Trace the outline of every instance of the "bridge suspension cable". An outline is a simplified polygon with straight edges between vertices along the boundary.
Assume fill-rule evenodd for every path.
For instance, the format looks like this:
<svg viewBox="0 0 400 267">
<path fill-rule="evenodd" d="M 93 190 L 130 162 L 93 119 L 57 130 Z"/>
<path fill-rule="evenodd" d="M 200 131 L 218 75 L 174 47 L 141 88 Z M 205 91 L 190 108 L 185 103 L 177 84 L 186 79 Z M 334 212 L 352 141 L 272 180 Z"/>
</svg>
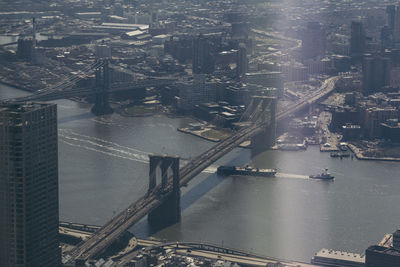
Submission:
<svg viewBox="0 0 400 267">
<path fill-rule="evenodd" d="M 172 176 L 168 176 L 167 181 L 167 185 L 163 187 L 159 183 L 152 191 L 147 193 L 129 206 L 129 207 L 115 216 L 102 227 L 90 238 L 84 242 L 82 242 L 72 251 L 70 255 L 73 259 L 88 259 L 96 255 L 110 244 L 114 240 L 134 223 L 138 221 L 150 211 L 159 206 L 165 197 L 172 192 L 173 186 L 173 180 Z M 263 117 L 256 114 L 262 112 L 262 104 L 252 112 L 252 117 L 257 119 L 257 122 L 253 122 L 250 127 L 243 128 L 236 133 L 195 158 L 179 170 L 181 178 L 179 182 L 180 186 L 184 185 L 213 162 L 231 150 L 239 144 L 248 139 L 260 129 L 263 123 L 259 119 Z"/>
<path fill-rule="evenodd" d="M 70 88 L 72 86 L 77 82 L 81 80 L 89 75 L 88 73 L 105 65 L 103 64 L 106 64 L 102 61 L 96 61 L 96 62 L 82 69 L 77 71 L 77 74 L 73 74 L 69 76 L 64 76 L 64 79 L 58 83 L 54 85 L 35 92 L 32 95 L 11 99 L 7 101 L 16 102 L 22 102 L 31 100 L 40 97 L 45 97 L 50 95 L 53 93 L 58 92 L 65 91 L 66 88 Z"/>
<path fill-rule="evenodd" d="M 55 85 L 45 89 L 47 91 L 51 91 L 62 88 L 61 89 L 61 90 L 64 89 L 74 83 L 78 81 L 83 79 L 80 75 L 87 76 L 85 77 L 90 76 L 86 73 L 92 70 L 100 67 L 104 65 L 104 63 L 102 62 L 97 62 L 89 66 L 87 66 L 83 69 L 77 71 L 77 74 L 73 74 L 69 76 L 68 77 L 64 76 L 64 80 Z"/>
</svg>

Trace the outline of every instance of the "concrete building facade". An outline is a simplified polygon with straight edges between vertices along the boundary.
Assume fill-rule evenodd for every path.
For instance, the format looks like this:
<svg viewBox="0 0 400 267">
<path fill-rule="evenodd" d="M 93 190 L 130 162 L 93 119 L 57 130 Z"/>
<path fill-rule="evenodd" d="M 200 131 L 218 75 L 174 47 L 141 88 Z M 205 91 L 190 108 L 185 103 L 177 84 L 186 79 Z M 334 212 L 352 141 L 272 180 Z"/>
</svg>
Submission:
<svg viewBox="0 0 400 267">
<path fill-rule="evenodd" d="M 362 22 L 358 21 L 352 21 L 351 25 L 351 29 L 350 50 L 350 54 L 351 56 L 356 58 L 361 56 L 365 51 L 365 39 L 366 39 L 364 30 Z"/>
<path fill-rule="evenodd" d="M 10 267 L 60 266 L 60 254 L 58 236 L 59 211 L 58 206 L 58 176 L 57 109 L 55 104 L 4 104 L 0 105 L 0 266 Z"/>
<path fill-rule="evenodd" d="M 362 83 L 362 92 L 365 96 L 375 92 L 379 91 L 382 87 L 390 85 L 391 77 L 391 63 L 389 58 L 383 57 L 376 57 L 368 56 L 364 58 L 362 69 L 363 76 Z"/>
<path fill-rule="evenodd" d="M 308 59 L 321 58 L 325 55 L 326 45 L 326 33 L 324 28 L 317 22 L 309 22 L 307 25 L 302 37 L 302 53 L 303 59 Z"/>
</svg>

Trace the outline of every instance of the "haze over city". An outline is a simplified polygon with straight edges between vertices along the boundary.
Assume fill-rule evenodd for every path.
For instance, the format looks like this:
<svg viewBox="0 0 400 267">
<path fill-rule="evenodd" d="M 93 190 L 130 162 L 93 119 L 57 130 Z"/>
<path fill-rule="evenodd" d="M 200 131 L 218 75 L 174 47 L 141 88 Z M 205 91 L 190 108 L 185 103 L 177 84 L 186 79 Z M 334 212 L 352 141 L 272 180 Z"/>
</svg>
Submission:
<svg viewBox="0 0 400 267">
<path fill-rule="evenodd" d="M 400 149 L 400 1 L 304 0 L 224 0 L 220 1 L 180 0 L 71 0 L 58 1 L 1 0 L 0 6 L 0 267 L 73 266 L 182 266 L 355 267 L 399 267 L 400 262 Z"/>
</svg>

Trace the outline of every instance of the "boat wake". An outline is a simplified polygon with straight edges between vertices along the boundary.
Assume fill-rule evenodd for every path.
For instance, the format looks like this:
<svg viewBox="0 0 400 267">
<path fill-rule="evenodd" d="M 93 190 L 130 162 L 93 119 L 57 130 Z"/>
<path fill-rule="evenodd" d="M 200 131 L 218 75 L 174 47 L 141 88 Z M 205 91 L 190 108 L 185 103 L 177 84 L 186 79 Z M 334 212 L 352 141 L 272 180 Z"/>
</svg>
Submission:
<svg viewBox="0 0 400 267">
<path fill-rule="evenodd" d="M 208 167 L 202 171 L 204 173 L 208 173 L 212 174 L 217 172 L 217 166 L 212 165 Z"/>
<path fill-rule="evenodd" d="M 275 176 L 281 178 L 299 179 L 309 179 L 309 177 L 305 175 L 291 174 L 278 172 Z"/>
<path fill-rule="evenodd" d="M 60 141 L 71 146 L 77 147 L 88 150 L 119 158 L 145 163 L 149 163 L 148 156 L 149 152 L 147 152 L 125 146 L 120 145 L 116 143 L 90 136 L 79 134 L 70 130 L 66 129 L 59 129 L 58 133 Z"/>
<path fill-rule="evenodd" d="M 147 164 L 149 163 L 149 156 L 148 156 L 151 152 L 144 151 L 137 149 L 121 145 L 117 143 L 91 136 L 80 134 L 68 129 L 62 129 L 61 127 L 58 131 L 59 140 L 66 144 L 74 147 L 78 147 L 83 149 L 100 153 L 110 156 L 123 159 L 135 161 Z M 186 158 L 181 158 L 180 163 L 181 166 L 185 166 L 190 160 Z M 216 171 L 216 166 L 212 169 L 203 171 L 211 173 Z"/>
<path fill-rule="evenodd" d="M 95 123 L 101 124 L 106 126 L 117 127 L 121 129 L 132 129 L 128 125 L 120 123 L 117 123 L 110 119 L 101 117 L 95 117 L 97 118 L 93 118 L 92 121 L 97 122 Z"/>
</svg>

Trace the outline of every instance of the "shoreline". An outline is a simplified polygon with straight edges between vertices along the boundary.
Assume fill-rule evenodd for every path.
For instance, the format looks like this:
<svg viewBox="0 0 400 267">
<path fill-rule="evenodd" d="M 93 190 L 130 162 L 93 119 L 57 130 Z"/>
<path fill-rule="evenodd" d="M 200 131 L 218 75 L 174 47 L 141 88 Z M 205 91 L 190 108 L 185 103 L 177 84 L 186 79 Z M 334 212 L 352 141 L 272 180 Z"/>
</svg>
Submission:
<svg viewBox="0 0 400 267">
<path fill-rule="evenodd" d="M 370 157 L 363 156 L 362 153 L 359 148 L 352 144 L 348 144 L 348 146 L 350 149 L 355 155 L 358 160 L 362 160 L 379 161 L 397 162 L 400 162 L 400 158 L 396 158 L 386 157 L 382 158 Z"/>
<path fill-rule="evenodd" d="M 193 136 L 201 138 L 208 141 L 214 142 L 216 143 L 222 141 L 219 139 L 211 138 L 203 136 L 199 134 L 194 133 L 194 132 L 185 128 L 177 128 L 177 131 L 187 134 L 193 135 Z"/>
<path fill-rule="evenodd" d="M 187 134 L 189 134 L 196 137 L 200 138 L 204 140 L 216 143 L 223 141 L 225 139 L 220 139 L 208 137 L 203 136 L 200 134 L 198 134 L 186 128 L 177 128 L 177 131 Z M 237 146 L 241 148 L 249 149 L 251 148 L 251 144 L 249 141 L 245 141 L 239 145 Z"/>
<path fill-rule="evenodd" d="M 0 79 L 0 84 L 15 88 L 16 89 L 22 90 L 28 92 L 32 93 L 36 91 L 35 90 L 29 89 L 27 88 L 13 83 Z"/>
<path fill-rule="evenodd" d="M 358 160 L 380 161 L 395 162 L 400 162 L 400 158 L 384 157 L 386 158 L 367 157 L 362 155 L 362 153 L 359 148 L 352 144 L 348 144 L 348 146 Z M 178 131 L 183 133 L 190 134 L 196 137 L 202 138 L 204 140 L 216 143 L 221 141 L 221 139 L 212 138 L 203 136 L 195 133 L 187 129 L 181 128 L 177 128 Z M 5 85 L 11 87 L 31 93 L 35 92 L 34 90 L 0 79 L 0 84 Z M 114 111 L 124 117 L 147 117 L 152 116 L 157 114 L 158 112 L 137 115 L 129 114 L 123 111 L 118 111 L 120 112 Z M 322 151 L 320 148 L 320 152 L 333 152 L 338 150 L 332 150 L 332 147 L 327 150 Z M 68 99 L 74 101 L 81 103 L 87 103 L 84 101 L 79 101 L 75 99 Z M 240 145 L 240 147 L 247 148 L 249 147 Z"/>
</svg>

